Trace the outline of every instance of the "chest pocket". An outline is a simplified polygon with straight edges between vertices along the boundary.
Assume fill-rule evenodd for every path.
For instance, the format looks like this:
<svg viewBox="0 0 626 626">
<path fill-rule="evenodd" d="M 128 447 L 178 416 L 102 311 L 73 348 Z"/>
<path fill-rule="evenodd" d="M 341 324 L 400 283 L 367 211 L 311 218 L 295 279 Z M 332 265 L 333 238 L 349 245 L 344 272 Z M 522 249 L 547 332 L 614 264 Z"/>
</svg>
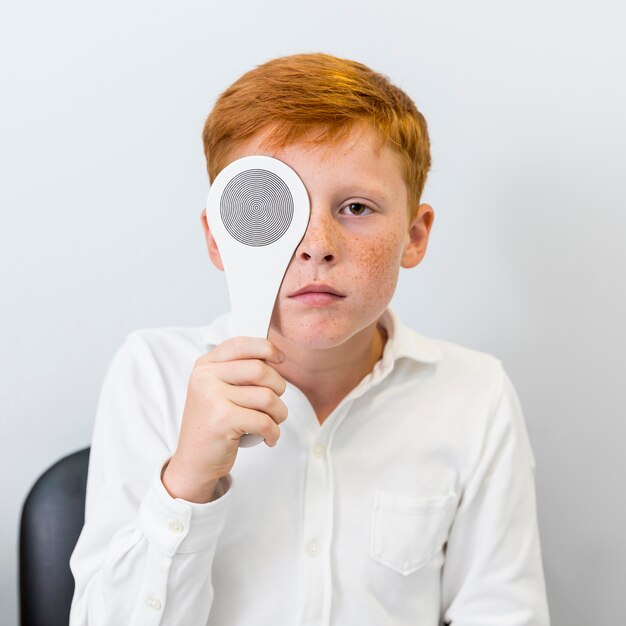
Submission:
<svg viewBox="0 0 626 626">
<path fill-rule="evenodd" d="M 408 575 L 420 568 L 439 552 L 445 543 L 456 507 L 456 496 L 452 493 L 446 496 L 427 498 L 406 497 L 379 491 L 375 497 L 372 516 L 370 552 L 372 557 L 380 563 L 403 575 Z"/>
</svg>

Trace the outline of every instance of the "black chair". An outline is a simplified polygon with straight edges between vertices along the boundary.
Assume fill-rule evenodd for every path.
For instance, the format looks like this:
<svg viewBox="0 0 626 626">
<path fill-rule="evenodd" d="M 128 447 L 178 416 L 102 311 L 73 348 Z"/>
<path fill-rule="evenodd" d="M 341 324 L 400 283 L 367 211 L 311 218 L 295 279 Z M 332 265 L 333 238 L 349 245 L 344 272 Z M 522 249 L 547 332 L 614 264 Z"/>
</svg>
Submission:
<svg viewBox="0 0 626 626">
<path fill-rule="evenodd" d="M 83 526 L 88 462 L 90 449 L 86 448 L 62 458 L 43 473 L 31 489 L 26 499 L 22 510 L 19 546 L 20 613 L 22 626 L 68 626 L 71 601 L 74 590 L 74 582 L 69 566 L 69 560 Z"/>
</svg>

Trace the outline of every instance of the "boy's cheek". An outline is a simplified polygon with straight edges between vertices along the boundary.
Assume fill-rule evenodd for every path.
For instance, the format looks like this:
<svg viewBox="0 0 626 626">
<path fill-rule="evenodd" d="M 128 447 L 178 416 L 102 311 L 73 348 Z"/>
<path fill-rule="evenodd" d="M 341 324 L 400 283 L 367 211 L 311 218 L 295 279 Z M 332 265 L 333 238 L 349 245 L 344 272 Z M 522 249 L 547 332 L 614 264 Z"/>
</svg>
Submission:
<svg viewBox="0 0 626 626">
<path fill-rule="evenodd" d="M 368 280 L 380 284 L 386 282 L 392 277 L 398 274 L 400 266 L 401 256 L 401 250 L 395 238 L 387 237 L 387 238 L 382 237 L 377 246 L 370 248 L 361 250 L 358 254 L 355 265 L 357 269 L 357 276 L 367 276 Z"/>
<path fill-rule="evenodd" d="M 346 246 L 341 254 L 341 258 L 321 273 L 321 279 L 349 292 L 357 288 L 361 291 L 375 291 L 379 289 L 387 290 L 390 281 L 395 285 L 401 262 L 403 241 L 394 233 L 386 233 L 379 236 L 375 242 L 357 242 L 350 248 Z M 315 269 L 300 265 L 294 255 L 287 269 L 279 291 L 279 301 L 288 298 L 289 294 L 307 284 L 312 280 Z"/>
</svg>

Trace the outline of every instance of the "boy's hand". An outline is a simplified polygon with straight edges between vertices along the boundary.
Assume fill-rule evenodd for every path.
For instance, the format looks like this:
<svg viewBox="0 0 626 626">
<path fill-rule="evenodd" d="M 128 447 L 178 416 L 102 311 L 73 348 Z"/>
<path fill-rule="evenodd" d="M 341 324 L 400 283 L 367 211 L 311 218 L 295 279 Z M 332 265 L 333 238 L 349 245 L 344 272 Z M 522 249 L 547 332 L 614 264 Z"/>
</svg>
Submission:
<svg viewBox="0 0 626 626">
<path fill-rule="evenodd" d="M 244 433 L 257 434 L 263 437 L 267 445 L 274 446 L 280 435 L 279 425 L 287 418 L 287 407 L 279 397 L 285 391 L 286 383 L 283 377 L 266 362 L 280 363 L 285 357 L 267 338 L 235 337 L 225 341 L 197 360 L 190 376 L 177 449 L 163 473 L 163 482 L 170 495 L 194 502 L 207 502 L 211 500 L 218 481 L 230 472 L 236 457 L 240 438 Z"/>
</svg>

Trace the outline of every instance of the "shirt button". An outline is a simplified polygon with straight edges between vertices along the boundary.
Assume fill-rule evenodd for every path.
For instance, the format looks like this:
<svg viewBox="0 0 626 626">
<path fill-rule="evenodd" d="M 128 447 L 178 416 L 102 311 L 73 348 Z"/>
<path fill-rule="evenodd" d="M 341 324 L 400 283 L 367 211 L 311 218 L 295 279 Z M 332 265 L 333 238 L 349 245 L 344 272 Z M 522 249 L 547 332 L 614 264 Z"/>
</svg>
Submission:
<svg viewBox="0 0 626 626">
<path fill-rule="evenodd" d="M 158 598 L 151 597 L 146 600 L 148 606 L 154 610 L 158 612 L 161 608 L 161 603 Z"/>
<path fill-rule="evenodd" d="M 184 531 L 184 527 L 182 523 L 178 520 L 170 520 L 168 523 L 169 530 L 173 533 L 178 534 L 182 533 Z"/>
<path fill-rule="evenodd" d="M 317 541 L 313 541 L 309 543 L 307 547 L 307 551 L 310 556 L 315 557 L 319 555 L 321 551 L 321 547 L 319 543 Z"/>
<path fill-rule="evenodd" d="M 324 447 L 323 445 L 318 443 L 314 446 L 313 451 L 314 456 L 319 459 L 323 457 L 325 452 Z"/>
</svg>

